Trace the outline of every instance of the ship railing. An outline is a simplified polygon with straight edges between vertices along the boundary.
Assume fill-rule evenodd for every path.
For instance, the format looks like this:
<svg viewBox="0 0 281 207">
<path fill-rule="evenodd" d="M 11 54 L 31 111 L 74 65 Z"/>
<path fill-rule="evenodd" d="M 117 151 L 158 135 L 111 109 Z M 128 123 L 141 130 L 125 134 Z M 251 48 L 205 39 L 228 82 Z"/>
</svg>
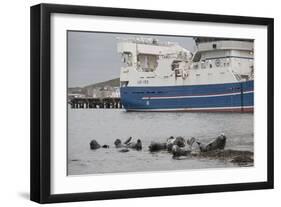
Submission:
<svg viewBox="0 0 281 207">
<path fill-rule="evenodd" d="M 160 42 L 157 40 L 153 38 L 119 38 L 118 36 L 117 40 L 121 42 L 129 43 L 144 44 L 150 45 L 167 46 L 174 46 L 179 44 L 175 42 Z"/>
</svg>

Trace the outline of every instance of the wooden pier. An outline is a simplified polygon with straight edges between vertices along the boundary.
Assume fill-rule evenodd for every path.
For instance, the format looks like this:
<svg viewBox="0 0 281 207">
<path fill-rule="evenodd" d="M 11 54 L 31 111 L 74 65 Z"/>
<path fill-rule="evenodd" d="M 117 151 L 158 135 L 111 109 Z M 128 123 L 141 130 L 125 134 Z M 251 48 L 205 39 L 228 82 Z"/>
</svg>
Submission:
<svg viewBox="0 0 281 207">
<path fill-rule="evenodd" d="M 69 103 L 72 109 L 76 109 L 93 108 L 93 109 L 98 108 L 108 108 L 106 109 L 115 108 L 123 108 L 122 104 L 121 103 L 120 98 L 91 98 L 85 97 L 87 98 L 72 98 L 68 100 L 68 105 Z"/>
</svg>

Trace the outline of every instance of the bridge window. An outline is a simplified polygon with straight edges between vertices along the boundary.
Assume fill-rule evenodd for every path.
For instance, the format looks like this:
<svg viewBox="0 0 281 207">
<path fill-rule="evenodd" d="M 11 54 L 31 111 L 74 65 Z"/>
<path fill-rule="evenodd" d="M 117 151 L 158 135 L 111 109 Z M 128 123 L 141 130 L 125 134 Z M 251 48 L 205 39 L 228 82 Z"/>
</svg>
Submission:
<svg viewBox="0 0 281 207">
<path fill-rule="evenodd" d="M 143 72 L 152 72 L 157 68 L 158 64 L 158 57 L 156 55 L 144 54 L 139 54 L 137 58 L 138 60 L 138 65 L 141 69 L 142 67 Z"/>
<path fill-rule="evenodd" d="M 122 59 L 123 63 L 127 66 L 132 66 L 132 53 L 130 52 L 126 52 L 122 53 Z"/>
</svg>

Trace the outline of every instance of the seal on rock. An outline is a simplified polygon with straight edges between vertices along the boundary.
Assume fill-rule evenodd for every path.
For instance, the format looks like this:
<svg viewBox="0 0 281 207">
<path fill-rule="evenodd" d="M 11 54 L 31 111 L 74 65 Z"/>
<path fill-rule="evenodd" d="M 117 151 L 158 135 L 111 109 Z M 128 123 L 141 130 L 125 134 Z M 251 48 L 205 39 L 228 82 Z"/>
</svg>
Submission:
<svg viewBox="0 0 281 207">
<path fill-rule="evenodd" d="M 167 148 L 167 143 L 154 142 L 152 141 L 148 148 L 149 148 L 150 153 L 151 152 L 154 152 L 162 150 L 166 150 Z"/>
<path fill-rule="evenodd" d="M 193 144 L 197 141 L 196 140 L 194 137 L 190 137 L 192 138 L 186 140 L 186 142 L 189 146 L 192 150 L 192 148 Z"/>
<path fill-rule="evenodd" d="M 118 148 L 125 147 L 125 145 L 123 145 L 120 139 L 116 139 L 114 143 L 115 147 Z"/>
<path fill-rule="evenodd" d="M 135 142 L 129 143 L 127 145 L 128 148 L 130 148 L 138 150 L 142 150 L 142 143 L 140 139 L 139 138 L 135 144 Z"/>
<path fill-rule="evenodd" d="M 169 152 L 171 151 L 173 146 L 176 145 L 180 147 L 185 147 L 185 142 L 184 138 L 179 136 L 179 137 L 174 138 L 173 136 L 172 136 L 168 138 L 167 141 L 167 148 Z"/>
<path fill-rule="evenodd" d="M 129 137 L 123 144 L 122 141 L 120 139 L 116 139 L 114 143 L 116 148 L 129 148 L 138 150 L 142 150 L 142 143 L 140 139 L 137 140 L 137 142 L 131 142 L 132 138 L 133 137 Z"/>
<path fill-rule="evenodd" d="M 188 149 L 183 147 L 179 147 L 178 145 L 174 145 L 172 148 L 172 152 L 173 156 L 174 159 L 179 157 L 182 156 L 187 156 L 191 154 L 191 150 Z"/>
<path fill-rule="evenodd" d="M 170 152 L 172 151 L 172 147 L 175 145 L 179 146 L 180 147 L 185 147 L 185 141 L 183 137 L 179 137 L 173 138 L 175 137 L 171 136 L 166 140 L 167 141 L 162 143 L 160 142 L 151 142 L 151 144 L 149 146 L 149 151 L 152 152 L 163 150 L 168 150 Z"/>
<path fill-rule="evenodd" d="M 222 134 L 216 138 L 206 145 L 205 145 L 198 141 L 196 141 L 199 146 L 201 152 L 206 152 L 219 149 L 223 150 L 225 146 L 226 142 L 226 136 L 223 134 Z"/>
<path fill-rule="evenodd" d="M 95 150 L 100 148 L 101 147 L 99 143 L 95 140 L 93 140 L 95 139 L 91 140 L 90 145 L 90 149 Z"/>
</svg>

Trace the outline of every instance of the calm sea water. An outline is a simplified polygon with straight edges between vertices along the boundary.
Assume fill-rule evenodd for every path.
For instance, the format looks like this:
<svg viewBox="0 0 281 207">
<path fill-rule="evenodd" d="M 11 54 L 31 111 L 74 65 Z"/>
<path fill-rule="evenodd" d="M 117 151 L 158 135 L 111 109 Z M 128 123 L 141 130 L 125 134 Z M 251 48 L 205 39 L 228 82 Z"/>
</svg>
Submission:
<svg viewBox="0 0 281 207">
<path fill-rule="evenodd" d="M 227 113 L 166 113 L 160 112 L 158 113 L 126 112 L 121 109 L 68 109 L 68 175 L 74 175 L 104 173 L 134 172 L 151 171 L 181 170 L 186 169 L 218 168 L 225 167 L 238 167 L 228 161 L 192 158 L 181 160 L 174 160 L 171 155 L 166 152 L 150 153 L 147 148 L 151 141 L 159 141 L 163 142 L 170 136 L 182 136 L 185 138 L 195 137 L 199 139 L 203 142 L 207 142 L 224 132 L 227 137 L 226 148 L 230 149 L 245 150 L 253 151 L 254 144 L 253 125 L 253 114 Z M 143 151 L 137 151 L 131 150 L 126 153 L 121 153 L 113 147 L 115 139 L 125 140 L 132 135 L 134 142 L 138 139 L 142 139 Z M 90 150 L 89 143 L 92 139 L 97 140 L 101 145 L 105 144 L 110 145 L 109 149 Z"/>
</svg>

